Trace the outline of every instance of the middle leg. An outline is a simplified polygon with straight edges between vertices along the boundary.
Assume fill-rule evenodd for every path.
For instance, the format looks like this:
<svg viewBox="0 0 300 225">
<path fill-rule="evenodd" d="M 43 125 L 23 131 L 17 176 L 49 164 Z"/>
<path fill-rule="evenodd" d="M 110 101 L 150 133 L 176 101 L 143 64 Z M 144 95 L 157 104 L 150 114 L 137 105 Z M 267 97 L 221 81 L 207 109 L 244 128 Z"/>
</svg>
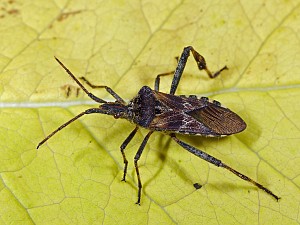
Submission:
<svg viewBox="0 0 300 225">
<path fill-rule="evenodd" d="M 159 91 L 160 79 L 161 76 L 168 76 L 174 74 L 174 71 L 169 72 L 160 74 L 158 74 L 155 80 L 154 90 L 157 91 Z"/>
<path fill-rule="evenodd" d="M 138 199 L 136 203 L 136 204 L 140 205 L 141 193 L 142 187 L 141 178 L 140 180 L 140 175 L 137 162 L 138 162 L 147 142 L 149 138 L 153 132 L 154 131 L 150 131 L 146 136 L 143 141 L 136 154 L 134 158 L 134 163 L 135 167 L 138 180 Z"/>
</svg>

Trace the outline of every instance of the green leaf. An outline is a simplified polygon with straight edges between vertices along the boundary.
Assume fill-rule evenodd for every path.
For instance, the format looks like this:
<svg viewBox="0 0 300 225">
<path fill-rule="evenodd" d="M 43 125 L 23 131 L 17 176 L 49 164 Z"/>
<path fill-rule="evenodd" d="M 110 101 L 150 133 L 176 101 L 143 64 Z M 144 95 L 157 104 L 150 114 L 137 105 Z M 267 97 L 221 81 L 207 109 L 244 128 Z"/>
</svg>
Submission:
<svg viewBox="0 0 300 225">
<path fill-rule="evenodd" d="M 91 1 L 28 1 L 24 3 L 9 1 L 1 3 L 0 20 L 0 100 L 0 174 L 1 178 L 0 195 L 0 224 L 214 224 L 299 224 L 300 178 L 300 127 L 300 55 L 299 32 L 300 8 L 297 1 L 268 2 L 256 1 L 247 2 L 231 1 L 133 1 L 105 1 L 100 3 Z M 230 68 L 215 79 L 209 79 L 204 72 L 199 72 L 191 56 L 176 94 L 205 95 L 217 100 L 239 114 L 246 122 L 248 126 L 244 132 L 223 139 L 179 136 L 182 140 L 218 158 L 235 169 L 259 182 L 282 198 L 278 203 L 267 194 L 223 169 L 215 167 L 187 152 L 161 133 L 153 133 L 139 161 L 140 172 L 143 186 L 141 207 L 134 204 L 137 198 L 137 181 L 132 160 L 147 131 L 142 128 L 126 148 L 126 155 L 129 162 L 127 182 L 121 182 L 124 164 L 119 147 L 135 126 L 131 123 L 104 115 L 91 115 L 83 117 L 58 133 L 36 151 L 37 144 L 59 126 L 87 108 L 96 106 L 56 62 L 52 56 L 58 57 L 77 77 L 84 76 L 94 84 L 109 86 L 128 102 L 144 84 L 153 87 L 156 74 L 172 71 L 176 66 L 175 57 L 180 55 L 183 47 L 191 45 L 205 57 L 208 67 L 214 71 L 226 65 Z M 161 78 L 161 91 L 168 92 L 172 77 Z M 102 89 L 91 91 L 101 98 L 112 101 L 112 97 Z M 195 182 L 203 187 L 197 191 L 193 186 Z"/>
</svg>

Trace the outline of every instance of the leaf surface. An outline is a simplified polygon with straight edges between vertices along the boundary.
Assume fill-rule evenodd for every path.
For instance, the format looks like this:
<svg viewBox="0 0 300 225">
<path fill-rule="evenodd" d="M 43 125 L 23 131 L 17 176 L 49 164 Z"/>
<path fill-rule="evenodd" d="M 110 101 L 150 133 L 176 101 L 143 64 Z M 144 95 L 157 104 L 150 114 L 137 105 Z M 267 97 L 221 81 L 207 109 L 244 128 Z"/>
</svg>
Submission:
<svg viewBox="0 0 300 225">
<path fill-rule="evenodd" d="M 15 1 L 2 1 L 0 9 L 0 107 L 0 177 L 0 224 L 212 224 L 299 224 L 300 182 L 300 130 L 300 50 L 299 35 L 300 7 L 298 1 L 282 1 L 275 4 L 270 1 L 225 1 L 162 1 L 103 1 L 27 1 L 23 3 Z M 183 150 L 167 136 L 157 133 L 152 135 L 139 161 L 140 170 L 143 186 L 141 207 L 135 205 L 137 194 L 137 181 L 133 164 L 133 158 L 147 132 L 141 129 L 127 147 L 126 154 L 129 164 L 127 182 L 121 182 L 123 171 L 123 160 L 119 148 L 134 127 L 128 122 L 104 115 L 92 115 L 86 116 L 64 129 L 37 150 L 36 146 L 45 137 L 59 126 L 87 108 L 96 106 L 55 61 L 53 56 L 58 57 L 77 77 L 84 76 L 93 84 L 109 86 L 128 102 L 144 84 L 153 87 L 156 74 L 172 71 L 176 66 L 175 57 L 180 55 L 183 47 L 191 45 L 205 57 L 208 67 L 214 71 L 226 65 L 230 68 L 215 79 L 209 79 L 204 72 L 199 72 L 192 57 L 189 59 L 176 94 L 196 94 L 218 100 L 242 117 L 248 123 L 245 132 L 222 139 L 178 136 L 182 140 L 218 158 L 230 166 L 256 180 L 281 197 L 279 202 L 257 188 L 222 169 L 209 164 Z M 88 90 L 106 100 L 115 101 L 104 89 Z M 161 77 L 161 91 L 168 93 L 172 77 Z M 194 182 L 203 186 L 197 190 L 193 187 Z"/>
</svg>

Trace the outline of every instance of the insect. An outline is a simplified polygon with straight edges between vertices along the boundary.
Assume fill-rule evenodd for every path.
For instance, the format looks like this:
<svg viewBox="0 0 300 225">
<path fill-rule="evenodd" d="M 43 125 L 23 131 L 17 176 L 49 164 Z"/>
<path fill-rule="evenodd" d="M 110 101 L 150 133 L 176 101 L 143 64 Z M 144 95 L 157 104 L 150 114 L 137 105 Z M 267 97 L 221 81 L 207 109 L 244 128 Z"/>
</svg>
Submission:
<svg viewBox="0 0 300 225">
<path fill-rule="evenodd" d="M 97 113 L 111 115 L 116 119 L 121 118 L 126 119 L 136 125 L 134 129 L 119 147 L 123 158 L 124 168 L 122 181 L 126 180 L 128 161 L 125 155 L 125 149 L 137 132 L 140 127 L 150 130 L 144 138 L 134 158 L 134 164 L 136 172 L 138 184 L 138 195 L 136 204 L 140 205 L 142 185 L 138 164 L 138 162 L 151 135 L 155 131 L 159 131 L 171 137 L 175 142 L 188 151 L 198 157 L 218 167 L 224 168 L 231 172 L 240 178 L 253 184 L 273 197 L 278 201 L 280 198 L 271 191 L 259 183 L 232 168 L 218 159 L 180 140 L 176 137 L 176 133 L 214 137 L 222 137 L 241 132 L 246 128 L 246 123 L 235 113 L 229 109 L 224 107 L 217 101 L 211 101 L 206 97 L 202 97 L 198 99 L 195 95 L 185 96 L 176 96 L 175 93 L 184 70 L 188 58 L 191 52 L 197 64 L 199 70 L 205 70 L 210 78 L 215 78 L 224 70 L 229 69 L 225 66 L 214 73 L 210 72 L 203 57 L 191 46 L 184 48 L 175 71 L 158 75 L 155 80 L 154 90 L 147 86 L 143 86 L 138 93 L 128 104 L 115 92 L 109 87 L 104 85 L 98 86 L 92 85 L 89 81 L 82 77 L 83 81 L 93 88 L 105 88 L 107 92 L 114 97 L 115 102 L 108 102 L 90 93 L 60 60 L 55 57 L 56 60 L 79 86 L 91 99 L 100 104 L 98 108 L 90 108 L 82 112 L 65 123 L 51 133 L 38 144 L 37 149 L 55 134 L 82 116 L 88 114 Z M 169 94 L 159 92 L 160 77 L 174 74 Z"/>
<path fill-rule="evenodd" d="M 196 190 L 201 188 L 203 186 L 198 183 L 194 183 L 193 185 Z"/>
</svg>

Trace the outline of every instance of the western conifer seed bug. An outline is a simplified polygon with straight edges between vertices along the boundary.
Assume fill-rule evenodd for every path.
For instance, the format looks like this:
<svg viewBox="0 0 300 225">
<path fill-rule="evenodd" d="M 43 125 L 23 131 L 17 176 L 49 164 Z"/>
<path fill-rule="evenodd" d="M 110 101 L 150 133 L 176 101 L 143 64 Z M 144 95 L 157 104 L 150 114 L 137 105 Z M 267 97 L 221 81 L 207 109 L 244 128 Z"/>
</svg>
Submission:
<svg viewBox="0 0 300 225">
<path fill-rule="evenodd" d="M 55 134 L 79 118 L 86 114 L 97 113 L 111 115 L 116 119 L 121 118 L 126 119 L 136 125 L 134 129 L 124 141 L 120 147 L 124 163 L 124 169 L 122 181 L 125 181 L 127 172 L 128 161 L 126 158 L 124 150 L 137 132 L 140 126 L 141 127 L 149 130 L 138 150 L 134 158 L 134 164 L 136 172 L 138 184 L 138 196 L 136 204 L 140 205 L 142 185 L 139 170 L 138 163 L 148 139 L 154 131 L 159 131 L 171 137 L 175 142 L 188 151 L 198 157 L 218 167 L 225 168 L 240 178 L 253 184 L 273 197 L 278 201 L 280 198 L 267 188 L 247 176 L 242 174 L 216 158 L 180 140 L 176 137 L 176 133 L 214 137 L 222 137 L 241 132 L 246 128 L 246 123 L 236 114 L 216 101 L 210 101 L 206 96 L 199 99 L 195 95 L 185 96 L 176 96 L 175 93 L 182 75 L 188 58 L 191 52 L 197 64 L 199 70 L 205 70 L 210 78 L 216 78 L 223 70 L 228 69 L 226 66 L 214 73 L 207 68 L 205 60 L 192 46 L 184 47 L 181 57 L 179 58 L 177 67 L 174 72 L 157 75 L 153 91 L 149 86 L 143 86 L 138 93 L 128 104 L 115 92 L 107 86 L 95 86 L 88 82 L 84 77 L 80 78 L 93 88 L 105 88 L 107 92 L 114 97 L 115 102 L 108 102 L 90 93 L 62 62 L 55 57 L 56 60 L 79 86 L 91 99 L 100 104 L 98 108 L 89 108 L 62 125 L 50 134 L 38 144 L 37 149 Z M 170 92 L 169 94 L 159 92 L 160 77 L 174 74 Z"/>
</svg>

